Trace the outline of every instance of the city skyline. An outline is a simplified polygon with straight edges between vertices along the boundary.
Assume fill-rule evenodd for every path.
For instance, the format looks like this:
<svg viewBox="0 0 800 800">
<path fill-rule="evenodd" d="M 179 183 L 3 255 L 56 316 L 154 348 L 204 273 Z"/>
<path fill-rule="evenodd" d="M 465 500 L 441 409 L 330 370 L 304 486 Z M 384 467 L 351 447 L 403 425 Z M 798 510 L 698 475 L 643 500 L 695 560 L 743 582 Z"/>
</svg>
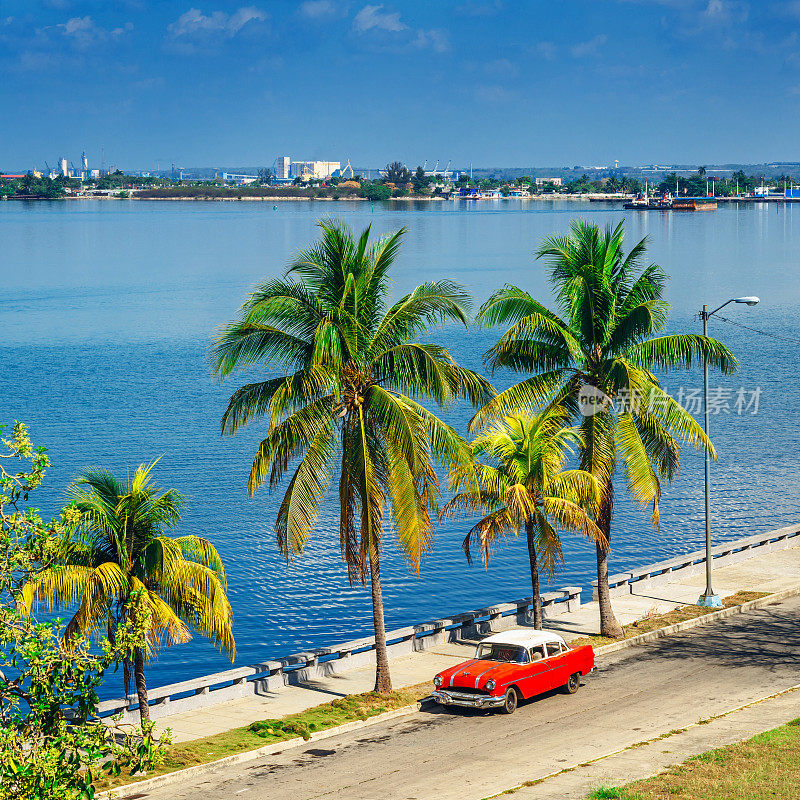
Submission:
<svg viewBox="0 0 800 800">
<path fill-rule="evenodd" d="M 800 3 L 785 0 L 755 4 L 731 0 L 622 0 L 513 4 L 496 0 L 450 0 L 430 7 L 418 2 L 370 3 L 329 0 L 214 3 L 75 0 L 13 1 L 0 4 L 0 39 L 5 80 L 0 96 L 12 120 L 0 142 L 0 161 L 6 169 L 41 168 L 65 154 L 75 160 L 85 148 L 94 167 L 104 146 L 106 162 L 138 167 L 268 164 L 279 151 L 376 167 L 390 159 L 490 166 L 681 163 L 764 163 L 794 159 L 793 131 L 800 113 Z"/>
</svg>

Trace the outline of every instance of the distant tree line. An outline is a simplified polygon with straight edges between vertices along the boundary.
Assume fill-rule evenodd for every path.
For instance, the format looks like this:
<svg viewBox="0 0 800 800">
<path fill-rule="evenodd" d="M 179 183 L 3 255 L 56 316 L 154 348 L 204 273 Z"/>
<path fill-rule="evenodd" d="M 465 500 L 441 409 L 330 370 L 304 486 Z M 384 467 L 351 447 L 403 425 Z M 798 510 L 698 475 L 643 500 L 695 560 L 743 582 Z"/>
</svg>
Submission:
<svg viewBox="0 0 800 800">
<path fill-rule="evenodd" d="M 78 182 L 62 176 L 51 179 L 47 177 L 37 177 L 31 174 L 27 174 L 20 178 L 9 179 L 5 178 L 0 178 L 0 197 L 12 197 L 16 196 L 46 199 L 57 199 L 64 196 L 68 187 L 73 188 L 79 186 Z"/>
<path fill-rule="evenodd" d="M 336 175 L 325 180 L 296 178 L 291 186 L 274 186 L 276 176 L 271 168 L 260 168 L 254 181 L 244 186 L 225 185 L 221 179 L 175 181 L 168 178 L 131 176 L 118 169 L 93 180 L 81 181 L 59 175 L 53 178 L 28 174 L 18 178 L 0 178 L 0 197 L 26 197 L 40 199 L 59 199 L 76 190 L 113 192 L 116 197 L 130 197 L 130 190 L 137 190 L 136 197 L 149 198 L 184 197 L 200 198 L 281 197 L 333 198 L 358 197 L 372 201 L 384 201 L 392 198 L 437 196 L 450 191 L 453 185 L 442 175 L 431 175 L 419 164 L 413 172 L 399 160 L 387 164 L 380 177 L 370 180 L 358 175 L 347 178 Z M 761 185 L 776 187 L 778 191 L 800 182 L 797 176 L 786 174 L 770 178 L 759 175 L 747 175 L 740 169 L 727 176 L 714 175 L 701 166 L 694 174 L 680 175 L 674 172 L 648 180 L 615 172 L 605 177 L 593 177 L 587 173 L 562 182 L 543 182 L 532 176 L 524 175 L 511 180 L 494 177 L 472 177 L 461 173 L 454 182 L 457 188 L 474 187 L 482 190 L 522 188 L 533 194 L 571 195 L 604 193 L 629 195 L 646 191 L 678 194 L 682 196 L 703 196 L 708 191 L 721 197 L 751 193 Z"/>
</svg>

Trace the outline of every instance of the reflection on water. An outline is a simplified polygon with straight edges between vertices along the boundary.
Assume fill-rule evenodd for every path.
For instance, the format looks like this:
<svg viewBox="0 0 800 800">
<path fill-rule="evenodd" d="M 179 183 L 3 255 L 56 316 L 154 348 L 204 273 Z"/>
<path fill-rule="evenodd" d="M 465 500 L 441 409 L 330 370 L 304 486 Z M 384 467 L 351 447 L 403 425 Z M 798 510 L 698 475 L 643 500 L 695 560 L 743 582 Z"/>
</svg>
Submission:
<svg viewBox="0 0 800 800">
<path fill-rule="evenodd" d="M 3 233 L 0 374 L 0 423 L 19 418 L 30 424 L 35 441 L 48 446 L 54 466 L 38 502 L 47 514 L 56 509 L 69 479 L 83 466 L 102 465 L 121 470 L 163 454 L 157 477 L 189 496 L 182 530 L 212 538 L 226 562 L 236 622 L 237 663 L 244 664 L 370 633 L 369 592 L 349 585 L 340 559 L 334 507 L 327 509 L 304 557 L 287 565 L 277 554 L 272 529 L 277 501 L 264 492 L 247 502 L 244 491 L 250 460 L 264 426 L 255 425 L 233 439 L 218 437 L 218 420 L 234 384 L 219 386 L 209 376 L 205 352 L 213 328 L 230 318 L 245 294 L 258 280 L 280 273 L 291 253 L 312 239 L 317 216 L 337 213 L 357 228 L 371 223 L 377 233 L 408 226 L 404 249 L 394 274 L 396 295 L 423 279 L 450 278 L 466 284 L 479 302 L 504 282 L 514 282 L 549 300 L 546 282 L 531 254 L 543 236 L 565 230 L 571 217 L 584 215 L 602 224 L 624 219 L 621 210 L 598 204 L 532 203 L 477 204 L 469 208 L 437 203 L 281 203 L 277 211 L 262 203 L 86 202 L 41 204 L 0 203 L 0 229 Z M 648 234 L 651 256 L 672 275 L 669 290 L 675 330 L 697 330 L 696 308 L 742 294 L 760 295 L 760 307 L 725 309 L 727 317 L 798 340 L 796 267 L 800 244 L 800 209 L 759 206 L 721 209 L 712 214 L 627 214 L 629 241 Z M 715 538 L 734 538 L 796 521 L 800 502 L 797 346 L 713 321 L 711 330 L 733 348 L 743 364 L 739 375 L 711 381 L 726 393 L 762 387 L 758 415 L 722 413 L 712 418 L 712 435 L 721 457 L 714 469 Z M 528 594 L 526 554 L 522 541 L 510 540 L 488 567 L 467 567 L 459 545 L 468 525 L 451 521 L 437 531 L 434 549 L 416 577 L 389 545 L 383 570 L 387 625 L 393 627 Z M 687 452 L 677 481 L 665 491 L 659 532 L 620 494 L 613 540 L 612 570 L 643 564 L 699 547 L 702 539 L 702 460 Z M 226 659 L 200 638 L 162 653 L 150 669 L 152 686 L 225 668 Z M 565 540 L 565 566 L 549 585 L 588 584 L 592 578 L 594 550 L 577 536 Z M 460 360 L 475 368 L 493 340 L 492 332 L 449 329 L 438 336 Z M 671 392 L 700 387 L 699 372 L 664 377 Z M 470 409 L 459 405 L 444 412 L 448 420 L 464 431 Z M 498 386 L 509 383 L 508 375 L 497 375 Z"/>
</svg>

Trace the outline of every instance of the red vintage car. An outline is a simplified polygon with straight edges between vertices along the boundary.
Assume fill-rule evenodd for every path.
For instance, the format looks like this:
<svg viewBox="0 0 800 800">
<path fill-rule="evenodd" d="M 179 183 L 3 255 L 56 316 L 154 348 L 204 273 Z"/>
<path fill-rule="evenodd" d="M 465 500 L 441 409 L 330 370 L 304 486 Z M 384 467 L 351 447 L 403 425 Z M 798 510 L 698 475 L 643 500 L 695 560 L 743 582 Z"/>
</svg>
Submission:
<svg viewBox="0 0 800 800">
<path fill-rule="evenodd" d="M 500 708 L 507 713 L 514 713 L 519 701 L 560 687 L 569 694 L 576 692 L 580 685 L 580 677 L 594 670 L 594 653 L 591 645 L 571 649 L 559 634 L 550 631 L 517 629 L 491 635 L 478 643 L 475 658 L 441 672 L 435 676 L 433 698 L 441 704 L 478 708 Z"/>
</svg>

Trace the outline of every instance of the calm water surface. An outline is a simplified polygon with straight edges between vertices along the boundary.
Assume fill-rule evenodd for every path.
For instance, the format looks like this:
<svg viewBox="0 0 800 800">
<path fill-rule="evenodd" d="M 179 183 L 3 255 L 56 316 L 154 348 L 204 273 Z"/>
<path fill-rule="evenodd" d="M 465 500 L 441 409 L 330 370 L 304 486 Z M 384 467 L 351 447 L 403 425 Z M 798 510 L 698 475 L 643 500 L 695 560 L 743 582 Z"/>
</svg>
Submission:
<svg viewBox="0 0 800 800">
<path fill-rule="evenodd" d="M 280 274 L 292 253 L 315 237 L 316 218 L 333 213 L 357 228 L 371 223 L 376 233 L 409 228 L 393 277 L 396 297 L 425 279 L 451 278 L 467 285 L 479 303 L 504 282 L 514 282 L 549 302 L 548 286 L 532 254 L 543 236 L 565 231 L 571 218 L 581 216 L 603 224 L 626 218 L 623 212 L 607 205 L 555 203 L 449 204 L 279 203 L 183 203 L 86 201 L 61 203 L 0 203 L 3 293 L 0 297 L 0 422 L 26 421 L 36 442 L 48 446 L 53 466 L 37 502 L 48 515 L 64 501 L 64 488 L 80 468 L 96 464 L 123 471 L 161 455 L 157 478 L 188 496 L 181 532 L 206 536 L 216 544 L 229 570 L 229 594 L 236 616 L 237 664 L 245 664 L 371 633 L 369 593 L 349 585 L 340 560 L 335 510 L 328 507 L 304 556 L 288 565 L 277 554 L 272 529 L 278 499 L 263 491 L 248 502 L 244 489 L 252 455 L 264 431 L 257 423 L 234 438 L 220 438 L 217 424 L 236 381 L 220 386 L 210 377 L 205 355 L 213 329 L 231 318 L 245 294 L 260 280 Z M 672 277 L 668 289 L 674 330 L 699 330 L 696 313 L 703 301 L 715 306 L 731 296 L 757 294 L 763 302 L 754 309 L 734 305 L 723 312 L 728 318 L 800 341 L 798 261 L 800 254 L 800 207 L 755 206 L 701 214 L 627 214 L 629 243 L 648 234 L 651 255 Z M 712 434 L 721 458 L 714 470 L 714 518 L 716 540 L 730 539 L 796 522 L 800 505 L 800 422 L 798 418 L 798 343 L 769 338 L 715 320 L 712 331 L 732 348 L 743 364 L 738 376 L 711 380 L 734 403 L 737 389 L 761 390 L 758 413 L 715 415 Z M 466 566 L 459 544 L 469 525 L 452 521 L 438 530 L 434 549 L 417 577 L 389 545 L 383 570 L 387 625 L 391 628 L 528 594 L 526 548 L 516 539 L 500 549 L 488 569 Z M 679 478 L 664 493 L 661 530 L 650 528 L 647 515 L 621 498 L 615 523 L 612 570 L 641 565 L 699 547 L 703 538 L 702 461 L 686 452 Z M 149 668 L 153 686 L 226 668 L 230 661 L 200 638 L 163 652 Z M 594 549 L 578 537 L 566 537 L 564 567 L 550 585 L 590 584 Z M 448 329 L 437 337 L 463 362 L 476 368 L 494 333 Z M 666 376 L 670 391 L 700 387 L 698 373 Z M 447 419 L 464 431 L 469 409 L 457 406 L 444 412 Z M 508 375 L 497 375 L 497 386 L 508 385 Z"/>
</svg>

